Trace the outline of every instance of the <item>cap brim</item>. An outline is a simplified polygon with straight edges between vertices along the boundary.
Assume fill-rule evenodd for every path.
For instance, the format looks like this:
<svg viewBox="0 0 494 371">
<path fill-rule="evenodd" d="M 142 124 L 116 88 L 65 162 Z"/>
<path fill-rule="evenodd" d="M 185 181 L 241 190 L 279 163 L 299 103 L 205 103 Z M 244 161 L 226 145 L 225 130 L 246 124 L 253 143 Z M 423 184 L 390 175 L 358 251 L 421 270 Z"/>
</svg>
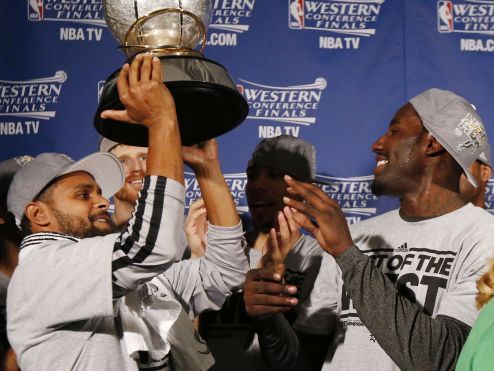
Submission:
<svg viewBox="0 0 494 371">
<path fill-rule="evenodd" d="M 119 145 L 119 143 L 113 141 L 105 137 L 102 137 L 100 143 L 99 150 L 102 152 L 109 152 L 115 147 Z"/>
<path fill-rule="evenodd" d="M 125 172 L 121 163 L 114 155 L 106 152 L 96 152 L 85 157 L 75 163 L 65 170 L 61 175 L 79 171 L 84 171 L 92 175 L 102 190 L 102 195 L 106 198 L 111 197 L 123 187 L 125 179 Z"/>
<path fill-rule="evenodd" d="M 478 188 L 478 184 L 476 180 L 470 172 L 466 169 L 462 167 L 467 178 L 470 183 L 476 188 Z"/>
</svg>

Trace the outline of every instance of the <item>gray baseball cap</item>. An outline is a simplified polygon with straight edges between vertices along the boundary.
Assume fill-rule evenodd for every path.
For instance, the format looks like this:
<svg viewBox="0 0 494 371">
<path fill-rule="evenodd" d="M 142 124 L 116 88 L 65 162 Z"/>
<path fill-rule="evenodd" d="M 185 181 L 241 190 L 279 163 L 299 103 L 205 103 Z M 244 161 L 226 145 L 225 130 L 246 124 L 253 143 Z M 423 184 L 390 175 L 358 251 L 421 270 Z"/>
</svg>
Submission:
<svg viewBox="0 0 494 371">
<path fill-rule="evenodd" d="M 92 175 L 101 188 L 103 197 L 109 198 L 123 186 L 125 178 L 125 173 L 121 163 L 116 157 L 109 153 L 101 152 L 97 152 L 87 156 L 76 162 L 66 155 L 58 153 L 42 153 L 36 157 L 17 172 L 14 177 L 10 186 L 7 198 L 7 204 L 9 211 L 13 213 L 16 219 L 16 223 L 20 225 L 27 204 L 35 199 L 50 182 L 61 175 L 67 174 L 78 171 L 83 171 Z"/>
<path fill-rule="evenodd" d="M 24 156 L 19 156 L 6 160 L 2 161 L 0 164 L 0 202 L 3 209 L 7 210 L 6 200 L 9 188 L 14 176 L 19 169 L 26 165 L 34 158 L 28 155 L 22 155 Z"/>
<path fill-rule="evenodd" d="M 100 143 L 99 146 L 99 151 L 104 152 L 109 152 L 115 147 L 119 145 L 119 143 L 113 141 L 105 137 L 101 137 Z"/>
<path fill-rule="evenodd" d="M 473 106 L 463 98 L 449 91 L 434 88 L 425 91 L 411 99 L 410 102 L 420 117 L 424 126 L 452 156 L 462 168 L 471 184 L 478 188 L 478 185 L 468 168 L 477 159 L 491 166 L 491 157 L 486 130 L 480 117 Z"/>
<path fill-rule="evenodd" d="M 281 135 L 276 137 L 264 139 L 260 142 L 256 146 L 247 167 L 261 166 L 276 169 L 291 176 L 300 181 L 327 184 L 326 182 L 316 179 L 316 151 L 314 146 L 304 140 L 288 135 Z"/>
<path fill-rule="evenodd" d="M 110 152 L 117 146 L 122 145 L 134 147 L 139 147 L 146 148 L 148 147 L 140 146 L 128 145 L 126 144 L 115 142 L 105 137 L 101 137 L 100 143 L 99 146 L 99 151 L 104 152 Z"/>
</svg>

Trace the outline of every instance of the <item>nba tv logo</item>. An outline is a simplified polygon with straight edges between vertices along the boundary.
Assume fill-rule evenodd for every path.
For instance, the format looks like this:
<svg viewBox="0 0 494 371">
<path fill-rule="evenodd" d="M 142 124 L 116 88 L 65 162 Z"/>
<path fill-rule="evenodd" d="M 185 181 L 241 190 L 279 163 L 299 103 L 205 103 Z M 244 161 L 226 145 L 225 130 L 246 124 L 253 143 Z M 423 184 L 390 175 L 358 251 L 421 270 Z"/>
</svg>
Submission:
<svg viewBox="0 0 494 371">
<path fill-rule="evenodd" d="M 28 0 L 28 19 L 31 21 L 39 21 L 43 20 L 44 16 L 43 0 Z"/>
<path fill-rule="evenodd" d="M 453 6 L 452 1 L 438 1 L 437 5 L 438 21 L 438 31 L 441 33 L 449 33 L 454 31 L 453 18 Z"/>
<path fill-rule="evenodd" d="M 289 28 L 294 29 L 304 29 L 304 0 L 289 0 Z"/>
</svg>

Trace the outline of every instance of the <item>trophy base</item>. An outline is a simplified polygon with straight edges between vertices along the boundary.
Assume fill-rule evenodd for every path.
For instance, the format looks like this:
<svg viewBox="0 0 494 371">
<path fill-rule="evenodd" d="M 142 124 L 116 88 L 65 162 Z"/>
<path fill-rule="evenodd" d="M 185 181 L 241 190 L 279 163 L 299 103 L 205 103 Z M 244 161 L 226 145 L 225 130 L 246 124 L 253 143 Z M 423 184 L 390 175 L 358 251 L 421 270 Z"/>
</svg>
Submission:
<svg viewBox="0 0 494 371">
<path fill-rule="evenodd" d="M 238 91 L 235 84 L 224 67 L 215 62 L 199 56 L 160 56 L 164 81 L 175 101 L 176 109 L 182 144 L 188 146 L 221 135 L 233 129 L 243 122 L 248 113 L 248 104 Z M 107 109 L 125 109 L 119 99 L 116 83 L 120 69 L 109 76 L 103 89 L 94 121 L 95 128 L 101 135 L 116 142 L 134 146 L 148 146 L 147 127 L 113 120 L 104 119 L 100 117 L 101 112 Z"/>
</svg>

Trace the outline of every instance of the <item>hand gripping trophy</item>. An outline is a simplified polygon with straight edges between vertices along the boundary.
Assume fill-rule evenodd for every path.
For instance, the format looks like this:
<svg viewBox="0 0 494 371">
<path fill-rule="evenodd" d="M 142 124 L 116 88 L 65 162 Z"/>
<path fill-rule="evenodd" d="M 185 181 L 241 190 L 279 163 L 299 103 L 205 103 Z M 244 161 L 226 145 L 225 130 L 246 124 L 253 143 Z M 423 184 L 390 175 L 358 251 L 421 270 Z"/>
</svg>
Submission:
<svg viewBox="0 0 494 371">
<path fill-rule="evenodd" d="M 151 52 L 160 59 L 163 71 L 164 81 L 174 97 L 183 145 L 189 145 L 218 136 L 238 126 L 248 114 L 248 105 L 225 68 L 217 62 L 205 58 L 202 53 L 206 43 L 206 34 L 212 11 L 211 0 L 103 0 L 106 22 L 111 32 L 120 44 L 130 61 L 139 53 Z M 115 71 L 106 81 L 95 118 L 95 127 L 101 135 L 117 142 L 137 146 L 147 146 L 147 129 L 143 126 L 124 123 L 100 118 L 100 113 L 107 109 L 124 109 L 119 100 L 116 83 L 119 71 Z"/>
</svg>

